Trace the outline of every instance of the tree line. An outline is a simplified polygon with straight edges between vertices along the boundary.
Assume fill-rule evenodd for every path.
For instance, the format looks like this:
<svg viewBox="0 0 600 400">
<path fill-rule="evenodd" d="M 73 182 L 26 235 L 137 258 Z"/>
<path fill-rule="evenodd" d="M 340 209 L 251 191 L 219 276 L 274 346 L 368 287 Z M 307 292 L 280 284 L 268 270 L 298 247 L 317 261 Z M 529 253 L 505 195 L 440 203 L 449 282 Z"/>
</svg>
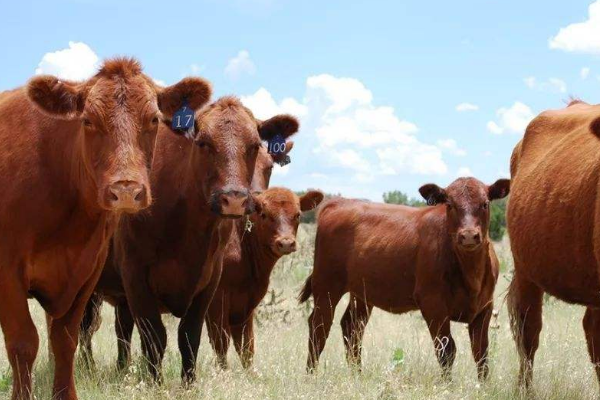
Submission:
<svg viewBox="0 0 600 400">
<path fill-rule="evenodd" d="M 490 223 L 489 234 L 491 239 L 495 241 L 501 240 L 506 230 L 506 210 L 507 198 L 492 202 L 490 208 Z M 383 202 L 390 204 L 395 204 L 406 205 L 416 207 L 421 207 L 426 205 L 425 201 L 421 199 L 411 197 L 401 191 L 395 190 L 396 191 L 385 192 L 383 195 Z M 316 210 L 311 210 L 311 211 L 304 213 L 301 218 L 301 222 L 306 223 L 312 223 L 316 222 Z M 325 199 L 341 196 L 338 194 L 325 194 Z M 301 192 L 297 192 L 298 195 L 302 195 L 307 192 L 303 191 Z"/>
</svg>

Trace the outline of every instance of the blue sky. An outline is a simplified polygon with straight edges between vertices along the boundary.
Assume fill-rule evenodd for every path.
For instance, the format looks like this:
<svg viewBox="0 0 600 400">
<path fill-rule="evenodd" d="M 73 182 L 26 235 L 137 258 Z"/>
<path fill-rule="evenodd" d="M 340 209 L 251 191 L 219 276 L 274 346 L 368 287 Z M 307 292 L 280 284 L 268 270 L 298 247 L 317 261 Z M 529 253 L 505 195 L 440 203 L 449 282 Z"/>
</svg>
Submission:
<svg viewBox="0 0 600 400">
<path fill-rule="evenodd" d="M 431 1 L 363 1 L 215 0 L 158 2 L 137 0 L 76 0 L 3 2 L 0 16 L 1 90 L 19 86 L 37 72 L 81 78 L 91 74 L 100 59 L 117 55 L 138 56 L 150 76 L 169 85 L 187 75 L 199 74 L 212 81 L 216 95 L 236 94 L 263 119 L 281 111 L 297 114 L 303 122 L 292 155 L 292 165 L 277 171 L 272 183 L 302 190 L 309 187 L 356 197 L 380 200 L 383 191 L 398 189 L 417 197 L 419 185 L 432 181 L 444 186 L 460 175 L 471 174 L 488 183 L 508 174 L 510 154 L 529 120 L 544 109 L 563 107 L 570 95 L 595 103 L 600 90 L 600 1 L 515 1 L 511 0 Z"/>
</svg>

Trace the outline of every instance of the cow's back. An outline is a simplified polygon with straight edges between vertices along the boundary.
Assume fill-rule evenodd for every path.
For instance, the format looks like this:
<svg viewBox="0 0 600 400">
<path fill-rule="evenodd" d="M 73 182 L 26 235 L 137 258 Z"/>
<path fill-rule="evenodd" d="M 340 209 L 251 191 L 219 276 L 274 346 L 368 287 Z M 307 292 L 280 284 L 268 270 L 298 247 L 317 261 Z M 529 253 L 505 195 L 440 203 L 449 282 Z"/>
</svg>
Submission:
<svg viewBox="0 0 600 400">
<path fill-rule="evenodd" d="M 398 311 L 409 304 L 412 306 L 417 251 L 419 240 L 418 225 L 423 211 L 409 207 L 366 202 L 358 200 L 334 199 L 322 204 L 318 219 L 318 226 L 315 251 L 315 272 L 318 268 L 321 282 L 313 281 L 313 285 L 318 284 L 329 285 L 333 282 L 378 307 L 391 311 Z"/>
<path fill-rule="evenodd" d="M 600 303 L 598 272 L 594 238 L 594 226 L 600 223 L 598 196 L 597 196 L 600 174 L 600 139 L 592 133 L 590 126 L 600 115 L 600 107 L 579 103 L 562 110 L 544 112 L 531 122 L 522 141 L 513 154 L 512 165 L 511 197 L 507 214 L 510 238 L 516 266 L 524 276 L 535 282 L 550 293 L 568 301 L 586 303 Z"/>
</svg>

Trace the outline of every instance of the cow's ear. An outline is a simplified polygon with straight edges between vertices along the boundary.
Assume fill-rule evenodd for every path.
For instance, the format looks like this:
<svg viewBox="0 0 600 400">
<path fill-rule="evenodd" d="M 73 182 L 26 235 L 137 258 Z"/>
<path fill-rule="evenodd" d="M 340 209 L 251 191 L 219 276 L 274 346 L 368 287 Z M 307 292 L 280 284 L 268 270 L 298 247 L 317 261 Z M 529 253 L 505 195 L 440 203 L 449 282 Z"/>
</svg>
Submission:
<svg viewBox="0 0 600 400">
<path fill-rule="evenodd" d="M 433 205 L 447 203 L 447 196 L 446 191 L 442 188 L 435 184 L 427 184 L 422 186 L 419 190 L 419 192 L 423 198 L 427 201 L 427 204 L 431 206 Z"/>
<path fill-rule="evenodd" d="M 315 208 L 321 203 L 324 198 L 324 194 L 321 192 L 312 190 L 307 192 L 307 193 L 300 197 L 300 207 L 302 212 L 310 211 Z"/>
<path fill-rule="evenodd" d="M 85 97 L 83 85 L 67 81 L 63 81 L 54 76 L 47 75 L 43 75 L 32 78 L 28 83 L 26 89 L 28 98 L 43 111 L 53 116 L 68 118 L 74 118 L 80 115 L 83 110 L 85 102 Z"/>
<path fill-rule="evenodd" d="M 488 187 L 488 196 L 489 200 L 494 200 L 501 199 L 505 197 L 509 194 L 510 190 L 510 179 L 499 179 L 493 184 Z"/>
<path fill-rule="evenodd" d="M 165 118 L 169 120 L 173 118 L 173 114 L 185 104 L 193 110 L 198 110 L 210 100 L 212 93 L 211 83 L 199 77 L 187 77 L 175 84 L 164 88 L 157 88 L 158 94 L 158 105 Z"/>
<path fill-rule="evenodd" d="M 261 139 L 268 141 L 272 139 L 274 136 L 279 135 L 285 139 L 291 136 L 299 130 L 299 121 L 293 116 L 285 114 L 280 115 L 277 115 L 267 120 L 258 122 L 258 128 Z"/>
</svg>

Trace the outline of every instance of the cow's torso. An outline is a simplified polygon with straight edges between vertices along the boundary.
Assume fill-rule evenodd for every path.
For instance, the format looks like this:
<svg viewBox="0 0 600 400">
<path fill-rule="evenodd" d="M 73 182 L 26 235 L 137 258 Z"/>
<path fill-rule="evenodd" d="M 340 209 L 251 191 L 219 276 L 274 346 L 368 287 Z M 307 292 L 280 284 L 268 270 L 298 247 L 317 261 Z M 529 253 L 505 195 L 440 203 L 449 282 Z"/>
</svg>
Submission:
<svg viewBox="0 0 600 400">
<path fill-rule="evenodd" d="M 322 239 L 317 245 L 339 252 L 340 264 L 344 265 L 344 275 L 347 290 L 365 302 L 392 313 L 400 313 L 418 309 L 420 298 L 434 294 L 443 298 L 443 302 L 448 305 L 448 315 L 458 321 L 469 321 L 491 300 L 497 276 L 497 263 L 495 273 L 490 273 L 494 266 L 491 262 L 486 266 L 490 271 L 476 290 L 469 288 L 457 272 L 458 262 L 449 262 L 452 254 L 443 254 L 446 237 L 442 227 L 435 227 L 438 231 L 432 238 L 422 237 L 424 215 L 431 212 L 431 208 L 416 209 L 408 207 L 367 203 L 353 201 L 344 204 L 327 217 L 327 226 L 319 228 Z M 330 279 L 341 279 L 332 267 Z M 430 224 L 439 224 L 438 218 L 431 218 Z"/>
<path fill-rule="evenodd" d="M 53 317 L 59 317 L 68 311 L 81 289 L 103 264 L 109 239 L 115 227 L 117 217 L 113 214 L 99 212 L 91 213 L 81 196 L 82 187 L 77 187 L 78 177 L 76 173 L 78 167 L 75 148 L 78 138 L 80 123 L 49 117 L 39 111 L 28 101 L 24 90 L 19 89 L 3 93 L 0 97 L 0 140 L 3 144 L 0 150 L 0 186 L 4 188 L 0 200 L 0 272 L 5 268 L 16 268 L 22 270 L 23 284 L 31 295 L 36 298 Z"/>
<path fill-rule="evenodd" d="M 589 127 L 593 120 L 600 116 L 600 107 L 580 104 L 562 110 L 547 112 L 536 118 L 530 125 L 520 145 L 518 157 L 513 163 L 511 194 L 507 216 L 512 249 L 515 259 L 515 266 L 524 277 L 538 285 L 546 291 L 566 301 L 592 305 L 600 305 L 600 286 L 599 271 L 600 241 L 596 227 L 600 226 L 600 199 L 597 194 L 600 187 L 600 139 L 591 133 Z"/>
</svg>

